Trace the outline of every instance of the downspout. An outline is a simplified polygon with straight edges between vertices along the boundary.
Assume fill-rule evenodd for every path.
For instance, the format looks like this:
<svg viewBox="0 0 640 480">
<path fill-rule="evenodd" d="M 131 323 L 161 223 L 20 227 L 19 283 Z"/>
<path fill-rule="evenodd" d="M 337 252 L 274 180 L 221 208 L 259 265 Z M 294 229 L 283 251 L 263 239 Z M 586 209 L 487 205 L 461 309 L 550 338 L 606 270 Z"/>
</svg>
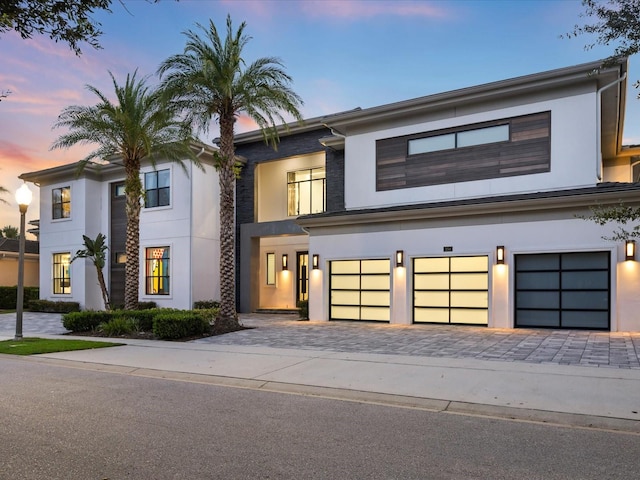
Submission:
<svg viewBox="0 0 640 480">
<path fill-rule="evenodd" d="M 603 91 L 611 87 L 620 83 L 625 80 L 627 76 L 627 72 L 625 71 L 621 77 L 597 90 L 597 102 L 596 106 L 597 110 L 597 128 L 596 132 L 597 148 L 596 173 L 597 181 L 601 182 L 603 178 L 603 173 L 602 142 L 601 135 L 602 137 L 601 102 L 601 95 Z"/>
</svg>

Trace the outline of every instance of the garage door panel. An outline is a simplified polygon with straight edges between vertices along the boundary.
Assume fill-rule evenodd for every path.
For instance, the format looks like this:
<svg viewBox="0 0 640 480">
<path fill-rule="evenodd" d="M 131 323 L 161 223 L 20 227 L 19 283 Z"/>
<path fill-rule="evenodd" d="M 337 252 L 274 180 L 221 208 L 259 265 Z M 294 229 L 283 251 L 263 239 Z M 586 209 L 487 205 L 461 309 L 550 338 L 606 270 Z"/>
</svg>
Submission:
<svg viewBox="0 0 640 480">
<path fill-rule="evenodd" d="M 480 292 L 451 292 L 450 297 L 451 295 L 451 307 L 461 307 L 484 308 L 488 308 L 488 294 L 485 290 Z"/>
<path fill-rule="evenodd" d="M 524 289 L 533 289 L 544 290 L 542 289 L 557 290 L 560 286 L 560 276 L 558 272 L 524 272 L 516 274 L 516 281 L 519 288 Z"/>
<path fill-rule="evenodd" d="M 538 254 L 534 255 L 518 255 L 517 257 L 518 266 L 517 264 L 518 271 L 557 271 L 560 267 L 560 257 L 556 254 Z"/>
<path fill-rule="evenodd" d="M 367 261 L 362 261 L 361 272 L 363 274 L 389 274 L 390 268 L 390 260 L 365 260 Z"/>
<path fill-rule="evenodd" d="M 384 306 L 388 307 L 390 302 L 390 296 L 389 292 L 372 291 L 365 291 L 363 290 L 360 295 L 362 305 L 377 306 Z"/>
<path fill-rule="evenodd" d="M 486 325 L 488 322 L 488 310 L 481 310 L 459 309 L 451 308 L 451 323 L 471 324 L 480 325 Z"/>
<path fill-rule="evenodd" d="M 361 307 L 361 319 L 364 320 L 385 321 L 389 321 L 390 317 L 390 311 L 389 307 L 383 308 L 365 307 Z"/>
<path fill-rule="evenodd" d="M 390 290 L 390 278 L 388 274 L 386 275 L 364 276 L 361 279 L 361 288 L 364 290 Z"/>
<path fill-rule="evenodd" d="M 484 272 L 488 271 L 488 257 L 484 256 L 478 256 L 476 257 L 451 257 L 451 272 Z"/>
<path fill-rule="evenodd" d="M 418 258 L 414 259 L 414 270 L 420 272 L 443 272 L 449 270 L 449 257 L 434 257 L 432 258 Z"/>
<path fill-rule="evenodd" d="M 340 276 L 332 276 L 332 289 L 360 289 L 360 277 L 355 275 L 342 275 Z"/>
<path fill-rule="evenodd" d="M 437 290 L 446 290 L 448 291 L 450 287 L 449 282 L 449 274 L 415 274 L 414 279 L 414 289 Z"/>
<path fill-rule="evenodd" d="M 351 291 L 338 291 L 334 290 L 331 294 L 331 301 L 332 305 L 360 305 L 360 293 Z"/>
<path fill-rule="evenodd" d="M 449 323 L 449 308 L 437 309 L 439 308 L 416 308 L 414 312 L 414 322 L 433 323 Z"/>
<path fill-rule="evenodd" d="M 567 270 L 590 270 L 603 269 L 607 270 L 609 267 L 609 256 L 608 252 L 584 252 L 582 253 L 568 253 L 562 255 L 562 269 Z"/>
<path fill-rule="evenodd" d="M 608 310 L 608 292 L 604 291 L 575 291 L 568 292 L 566 291 L 562 293 L 562 307 L 566 309 L 595 310 Z"/>
<path fill-rule="evenodd" d="M 333 319 L 358 320 L 360 316 L 360 307 L 336 306 L 331 306 L 331 316 Z"/>
<path fill-rule="evenodd" d="M 560 315 L 559 311 L 530 310 L 518 309 L 516 312 L 518 322 L 518 326 L 525 327 L 551 327 L 558 328 L 560 325 Z"/>
<path fill-rule="evenodd" d="M 488 290 L 488 276 L 486 272 L 484 273 L 461 273 L 451 274 L 451 290 Z"/>
<path fill-rule="evenodd" d="M 607 329 L 609 324 L 609 316 L 608 311 L 593 311 L 589 312 L 581 311 L 563 311 L 562 324 L 564 328 L 580 328 L 603 329 Z"/>
<path fill-rule="evenodd" d="M 415 306 L 430 307 L 449 307 L 449 291 L 441 292 L 422 292 L 416 291 L 414 294 L 414 302 Z"/>
<path fill-rule="evenodd" d="M 343 261 L 331 261 L 331 273 L 334 274 L 360 274 L 360 262 L 356 260 L 345 260 Z"/>
<path fill-rule="evenodd" d="M 562 287 L 565 289 L 608 289 L 609 283 L 609 278 L 608 271 L 574 271 L 570 272 L 562 272 Z"/>
<path fill-rule="evenodd" d="M 516 301 L 519 308 L 531 309 L 536 308 L 542 309 L 553 308 L 560 308 L 560 295 L 558 291 L 527 291 L 525 292 L 519 291 L 516 296 Z"/>
</svg>

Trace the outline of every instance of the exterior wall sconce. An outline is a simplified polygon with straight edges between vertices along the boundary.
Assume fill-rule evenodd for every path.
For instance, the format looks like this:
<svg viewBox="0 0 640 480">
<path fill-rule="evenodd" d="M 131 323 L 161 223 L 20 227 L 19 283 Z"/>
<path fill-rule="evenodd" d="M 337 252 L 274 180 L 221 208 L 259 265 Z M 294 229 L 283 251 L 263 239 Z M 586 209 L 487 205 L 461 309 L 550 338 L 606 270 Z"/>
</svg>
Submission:
<svg viewBox="0 0 640 480">
<path fill-rule="evenodd" d="M 627 240 L 625 244 L 625 260 L 629 261 L 630 260 L 635 260 L 636 250 L 636 244 L 635 240 Z"/>
<path fill-rule="evenodd" d="M 505 263 L 505 247 L 503 246 L 497 246 L 496 249 L 496 263 L 501 265 Z"/>
<path fill-rule="evenodd" d="M 404 251 L 402 250 L 397 250 L 396 253 L 396 267 L 403 267 L 404 265 Z"/>
<path fill-rule="evenodd" d="M 319 269 L 319 255 L 317 254 L 313 254 L 312 259 L 312 269 L 317 270 L 315 269 Z"/>
<path fill-rule="evenodd" d="M 283 271 L 287 271 L 288 269 L 288 256 L 287 254 L 283 254 L 282 257 L 282 269 Z"/>
</svg>

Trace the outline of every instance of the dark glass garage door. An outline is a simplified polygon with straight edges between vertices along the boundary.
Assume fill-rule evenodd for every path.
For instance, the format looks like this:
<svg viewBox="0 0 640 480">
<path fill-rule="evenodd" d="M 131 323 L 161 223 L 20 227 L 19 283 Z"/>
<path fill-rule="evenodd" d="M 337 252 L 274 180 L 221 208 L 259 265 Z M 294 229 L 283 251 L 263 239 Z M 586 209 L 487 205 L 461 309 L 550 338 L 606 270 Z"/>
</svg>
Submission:
<svg viewBox="0 0 640 480">
<path fill-rule="evenodd" d="M 515 327 L 573 328 L 610 330 L 610 252 L 586 252 L 584 253 L 563 253 L 515 255 Z"/>
</svg>

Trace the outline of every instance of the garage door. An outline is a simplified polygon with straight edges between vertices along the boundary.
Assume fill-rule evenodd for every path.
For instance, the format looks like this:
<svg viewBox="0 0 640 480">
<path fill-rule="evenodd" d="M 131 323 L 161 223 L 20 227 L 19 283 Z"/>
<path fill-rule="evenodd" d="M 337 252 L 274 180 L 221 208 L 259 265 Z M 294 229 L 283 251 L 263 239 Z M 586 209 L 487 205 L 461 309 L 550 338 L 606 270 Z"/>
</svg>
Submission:
<svg viewBox="0 0 640 480">
<path fill-rule="evenodd" d="M 610 252 L 587 252 L 585 253 L 567 253 L 520 255 L 515 255 L 515 327 L 523 327 L 576 328 L 609 330 L 610 326 Z"/>
<path fill-rule="evenodd" d="M 488 325 L 488 256 L 469 256 L 467 257 L 444 257 L 414 258 L 413 263 L 413 274 L 414 322 L 435 323 Z"/>
<path fill-rule="evenodd" d="M 390 260 L 354 260 L 334 261 L 330 262 L 330 319 L 335 320 L 357 320 L 390 321 Z"/>
</svg>

